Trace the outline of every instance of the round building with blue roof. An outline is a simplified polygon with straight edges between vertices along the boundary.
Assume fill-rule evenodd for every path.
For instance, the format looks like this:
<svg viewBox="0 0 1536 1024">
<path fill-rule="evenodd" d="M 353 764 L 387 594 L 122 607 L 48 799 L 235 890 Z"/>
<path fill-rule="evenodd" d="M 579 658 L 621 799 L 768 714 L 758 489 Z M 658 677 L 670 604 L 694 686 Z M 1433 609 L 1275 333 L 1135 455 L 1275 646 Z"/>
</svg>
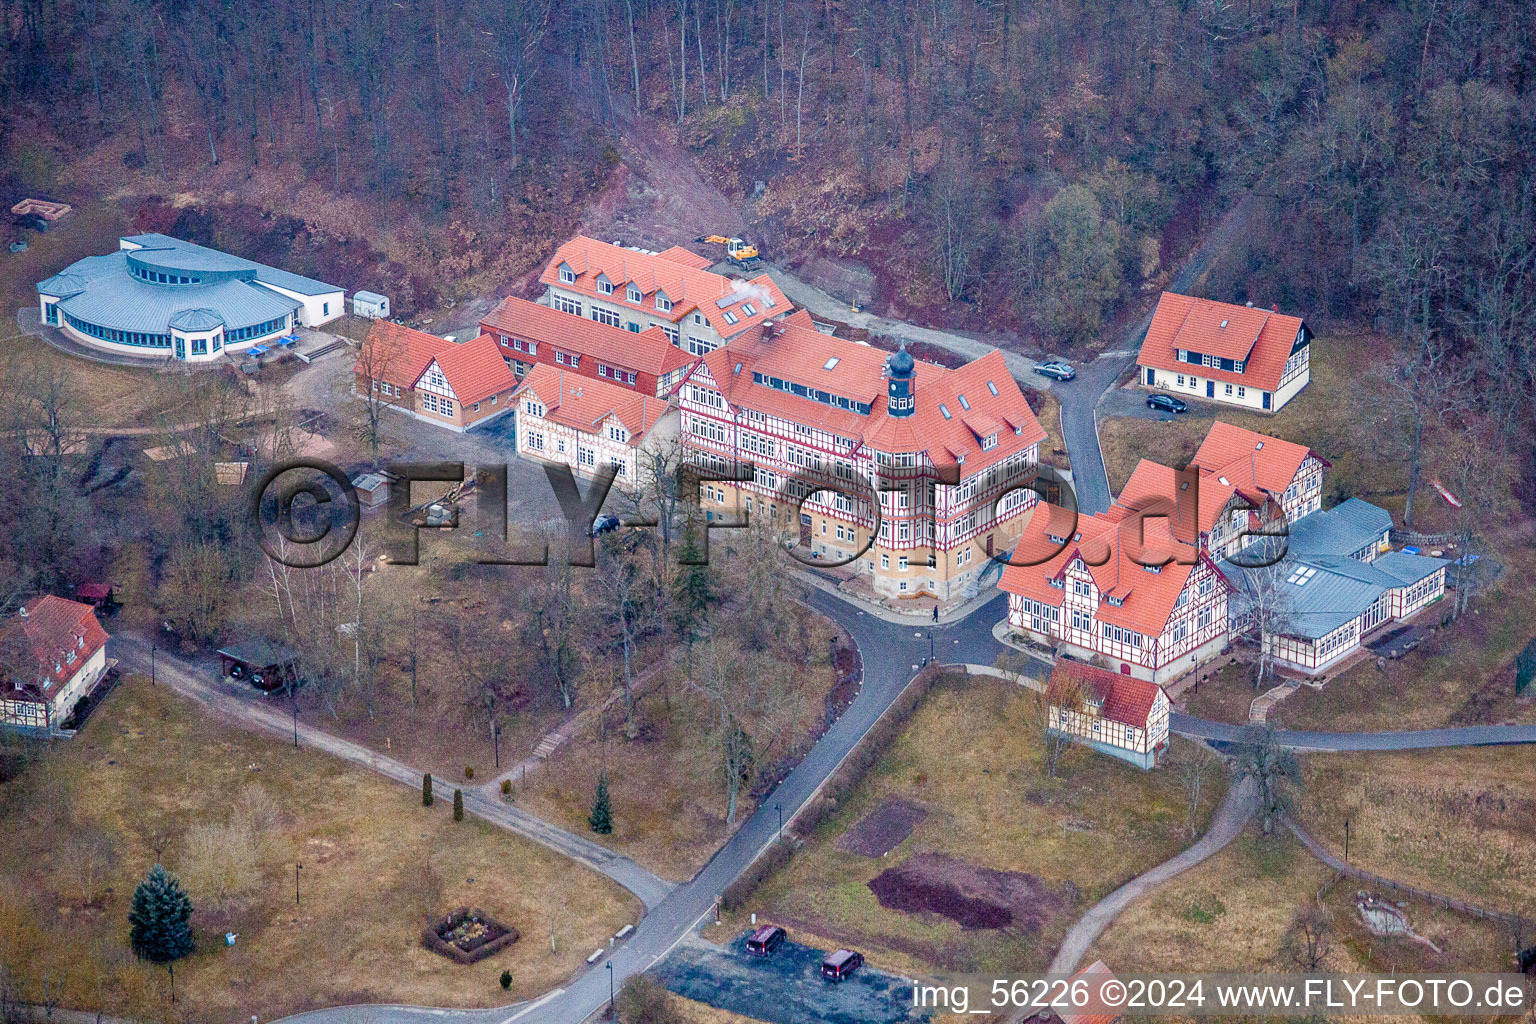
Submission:
<svg viewBox="0 0 1536 1024">
<path fill-rule="evenodd" d="M 84 258 L 37 285 L 41 320 L 87 346 L 122 354 L 200 362 L 283 338 L 300 326 L 314 327 L 341 316 L 345 306 L 342 288 L 164 235 L 146 234 L 121 238 L 118 252 Z"/>
</svg>

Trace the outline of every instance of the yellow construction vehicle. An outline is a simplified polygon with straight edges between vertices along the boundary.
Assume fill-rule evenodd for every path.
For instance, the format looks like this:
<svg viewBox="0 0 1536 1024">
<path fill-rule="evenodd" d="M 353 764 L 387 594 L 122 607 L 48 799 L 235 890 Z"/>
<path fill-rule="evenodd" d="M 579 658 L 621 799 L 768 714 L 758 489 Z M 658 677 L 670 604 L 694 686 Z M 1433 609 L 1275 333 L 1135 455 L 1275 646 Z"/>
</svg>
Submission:
<svg viewBox="0 0 1536 1024">
<path fill-rule="evenodd" d="M 743 269 L 755 269 L 761 262 L 759 250 L 742 239 L 716 235 L 697 237 L 694 242 L 725 245 L 728 258 L 731 263 Z"/>
</svg>

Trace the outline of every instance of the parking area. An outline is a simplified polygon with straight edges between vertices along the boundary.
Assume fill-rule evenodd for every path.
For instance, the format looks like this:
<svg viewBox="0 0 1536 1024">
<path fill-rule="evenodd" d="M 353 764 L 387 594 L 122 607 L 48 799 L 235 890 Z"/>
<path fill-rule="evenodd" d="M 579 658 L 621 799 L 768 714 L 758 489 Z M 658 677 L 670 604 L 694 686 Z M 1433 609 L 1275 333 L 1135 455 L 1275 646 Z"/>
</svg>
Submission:
<svg viewBox="0 0 1536 1024">
<path fill-rule="evenodd" d="M 680 944 L 652 970 L 660 982 L 675 993 L 731 1012 L 779 1024 L 902 1024 L 930 1019 L 930 1011 L 913 1009 L 910 984 L 899 977 L 865 966 L 841 983 L 826 982 L 819 974 L 825 951 L 786 941 L 771 957 L 759 958 L 745 953 L 745 932 L 725 948 L 695 936 Z"/>
</svg>

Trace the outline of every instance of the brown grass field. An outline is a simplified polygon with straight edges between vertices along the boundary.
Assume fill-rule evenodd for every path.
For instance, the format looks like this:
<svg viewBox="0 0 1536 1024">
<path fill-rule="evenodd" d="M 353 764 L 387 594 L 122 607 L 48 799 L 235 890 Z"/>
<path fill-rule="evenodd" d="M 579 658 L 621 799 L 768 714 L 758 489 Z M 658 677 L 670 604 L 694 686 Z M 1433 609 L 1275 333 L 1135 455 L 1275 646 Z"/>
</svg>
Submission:
<svg viewBox="0 0 1536 1024">
<path fill-rule="evenodd" d="M 1342 857 L 1345 821 L 1350 823 L 1350 861 L 1379 875 L 1500 911 L 1536 915 L 1536 747 L 1511 746 L 1421 752 L 1319 755 L 1303 758 L 1306 785 L 1297 811 L 1317 840 Z"/>
<path fill-rule="evenodd" d="M 486 1007 L 536 995 L 562 983 L 607 936 L 636 918 L 639 904 L 618 886 L 542 847 L 474 820 L 452 821 L 450 792 L 426 810 L 417 792 L 316 753 L 214 723 L 183 699 L 136 676 L 124 682 L 73 741 L 55 747 L 0 793 L 6 827 L 0 831 L 0 962 L 27 967 L 35 999 L 46 971 L 67 1007 L 95 1008 L 99 987 L 107 1013 L 165 1015 L 166 972 L 135 962 L 128 949 L 127 915 L 134 885 L 156 858 L 185 877 L 195 907 L 197 950 L 176 969 L 177 1007 L 189 1020 L 269 1018 L 313 1006 L 367 1001 Z M 418 937 L 425 920 L 468 903 L 521 930 L 521 941 L 476 965 L 461 967 L 421 948 Z M 274 811 L 263 827 L 250 833 L 215 831 L 217 848 L 246 850 L 245 858 L 212 858 L 198 849 L 199 827 L 233 828 L 237 806 L 264 801 Z M 295 906 L 294 861 L 302 862 L 301 903 Z M 510 994 L 496 983 L 504 968 L 514 975 Z M 225 931 L 239 933 L 234 948 L 223 944 Z M 79 865 L 100 862 L 88 878 Z"/>
<path fill-rule="evenodd" d="M 1327 971 L 1350 973 L 1420 973 L 1450 969 L 1493 971 L 1508 969 L 1508 936 L 1499 926 L 1412 901 L 1407 906 L 1409 925 L 1440 948 L 1439 954 L 1410 939 L 1375 937 L 1360 924 L 1352 901 L 1358 885 L 1349 879 L 1338 879 L 1288 834 L 1264 839 L 1254 824 L 1237 841 L 1208 861 L 1175 878 L 1127 909 L 1089 950 L 1084 962 L 1100 959 L 1120 975 L 1224 971 L 1294 973 L 1301 969 L 1285 946 L 1294 912 L 1318 899 L 1332 915 L 1332 951 L 1324 963 Z"/>
<path fill-rule="evenodd" d="M 664 686 L 658 679 L 639 702 L 642 725 L 639 739 L 625 738 L 621 706 L 611 708 L 604 726 L 594 718 L 536 771 L 514 782 L 516 804 L 544 819 L 618 850 L 665 878 L 682 881 L 692 877 L 756 807 L 744 788 L 739 796 L 735 823 L 726 824 L 726 797 L 720 777 L 719 761 L 705 732 L 711 710 L 701 696 L 691 692 L 680 663 L 660 670 L 671 676 Z M 812 654 L 806 667 L 794 669 L 787 699 L 793 704 L 786 713 L 793 718 L 768 755 L 770 761 L 786 756 L 789 743 L 803 749 L 823 719 L 826 698 L 832 687 L 832 670 L 826 654 L 832 626 L 812 615 L 804 649 Z M 587 822 L 598 778 L 605 772 L 609 781 L 614 831 L 609 836 L 591 834 Z M 749 716 L 746 729 L 761 743 L 760 718 Z"/>
<path fill-rule="evenodd" d="M 900 971 L 934 969 L 980 971 L 1044 969 L 1069 923 L 1106 892 L 1186 846 L 1183 790 L 1171 770 L 1147 772 L 1083 749 L 1072 751 L 1055 780 L 1045 777 L 1038 746 L 1027 720 L 1032 696 L 1021 688 L 991 678 L 938 683 L 892 746 L 840 809 L 807 840 L 805 848 L 756 892 L 740 914 L 728 916 L 719 933 L 731 936 L 745 926 L 749 911 L 786 926 L 795 940 L 826 948 L 852 944 L 882 968 Z M 982 868 L 1033 875 L 1052 894 L 1050 910 L 1036 928 L 963 928 L 953 917 L 930 911 L 910 912 L 882 907 L 867 884 L 889 867 L 911 866 L 917 855 L 944 855 Z M 892 796 L 928 811 L 911 835 L 883 857 L 868 858 L 842 849 L 838 840 Z M 1202 827 L 1223 793 L 1219 773 L 1208 779 L 1201 809 Z"/>
</svg>

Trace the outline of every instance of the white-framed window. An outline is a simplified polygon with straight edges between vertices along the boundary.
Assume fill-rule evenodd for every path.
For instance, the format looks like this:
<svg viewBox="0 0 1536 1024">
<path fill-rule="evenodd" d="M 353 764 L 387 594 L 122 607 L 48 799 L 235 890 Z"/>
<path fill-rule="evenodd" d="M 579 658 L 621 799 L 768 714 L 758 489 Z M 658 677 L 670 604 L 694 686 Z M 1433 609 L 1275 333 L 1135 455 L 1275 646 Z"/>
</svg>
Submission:
<svg viewBox="0 0 1536 1024">
<path fill-rule="evenodd" d="M 621 326 L 621 319 L 618 313 L 593 306 L 589 317 L 595 321 L 617 328 Z"/>
<path fill-rule="evenodd" d="M 640 304 L 643 300 L 643 296 L 637 285 L 630 283 L 626 289 L 626 297 L 628 301 L 635 304 Z"/>
<path fill-rule="evenodd" d="M 595 465 L 595 453 L 593 449 L 582 447 L 578 453 L 578 461 L 581 466 L 592 467 Z"/>
<path fill-rule="evenodd" d="M 579 316 L 583 313 L 582 303 L 576 299 L 556 294 L 552 299 L 552 307 L 563 312 Z"/>
<path fill-rule="evenodd" d="M 889 555 L 882 553 L 880 557 L 881 569 L 884 570 L 889 570 Z"/>
<path fill-rule="evenodd" d="M 612 295 L 614 287 L 612 281 L 607 278 L 606 275 L 600 274 L 595 281 L 597 290 L 601 294 Z"/>
<path fill-rule="evenodd" d="M 1234 391 L 1234 387 L 1230 382 L 1224 385 L 1225 390 L 1224 391 L 1225 395 L 1229 396 L 1233 395 Z"/>
<path fill-rule="evenodd" d="M 666 312 L 670 312 L 674 306 L 672 302 L 663 292 L 657 291 L 653 304 L 658 311 Z"/>
<path fill-rule="evenodd" d="M 1246 388 L 1243 386 L 1237 386 L 1237 395 L 1240 399 L 1246 397 Z"/>
<path fill-rule="evenodd" d="M 559 279 L 562 283 L 569 284 L 575 283 L 577 276 L 573 269 L 567 264 L 561 264 L 559 268 Z"/>
</svg>

